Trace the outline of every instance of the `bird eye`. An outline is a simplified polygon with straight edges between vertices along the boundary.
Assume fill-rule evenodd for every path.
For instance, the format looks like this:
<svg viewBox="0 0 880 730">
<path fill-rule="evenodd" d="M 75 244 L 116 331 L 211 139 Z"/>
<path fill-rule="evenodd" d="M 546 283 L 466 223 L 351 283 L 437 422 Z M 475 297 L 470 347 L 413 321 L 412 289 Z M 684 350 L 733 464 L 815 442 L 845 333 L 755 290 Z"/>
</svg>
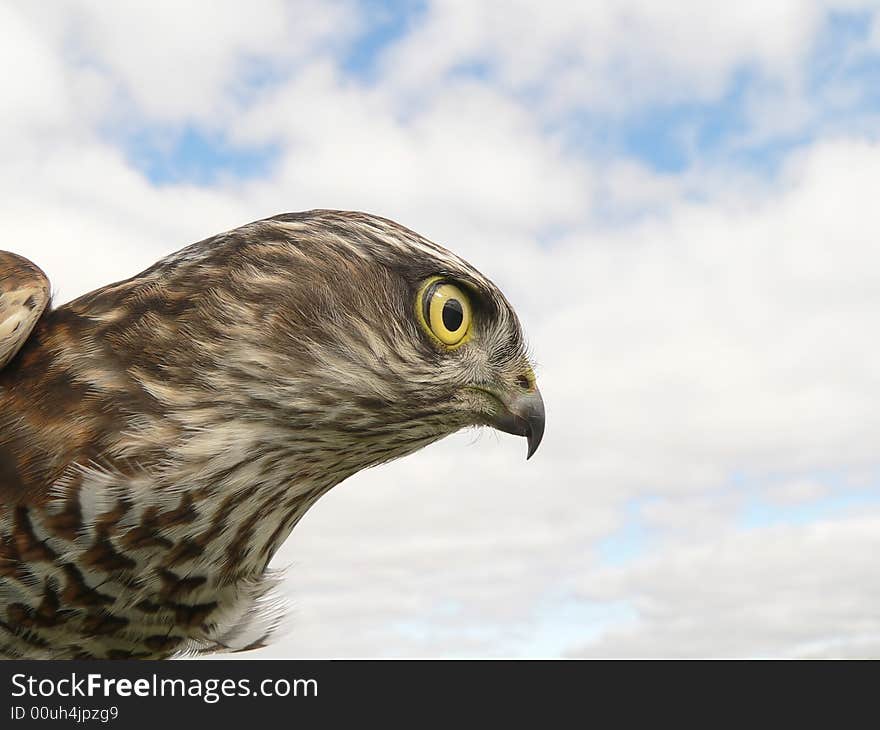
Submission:
<svg viewBox="0 0 880 730">
<path fill-rule="evenodd" d="M 447 347 L 455 347 L 464 343 L 470 331 L 471 311 L 468 297 L 458 286 L 439 279 L 429 281 L 422 289 L 420 295 L 419 310 L 423 326 L 438 340 Z"/>
</svg>

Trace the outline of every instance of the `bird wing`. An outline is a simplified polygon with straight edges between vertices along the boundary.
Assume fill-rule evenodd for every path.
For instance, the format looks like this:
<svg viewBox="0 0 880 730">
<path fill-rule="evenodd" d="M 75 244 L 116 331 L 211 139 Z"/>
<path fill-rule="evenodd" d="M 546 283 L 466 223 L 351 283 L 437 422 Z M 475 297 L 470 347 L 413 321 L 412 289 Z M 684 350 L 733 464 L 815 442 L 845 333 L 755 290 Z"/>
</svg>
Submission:
<svg viewBox="0 0 880 730">
<path fill-rule="evenodd" d="M 27 339 L 49 302 L 50 298 L 50 289 L 47 277 L 38 267 L 26 259 L 10 252 L 0 251 L 0 370 L 15 356 Z"/>
</svg>

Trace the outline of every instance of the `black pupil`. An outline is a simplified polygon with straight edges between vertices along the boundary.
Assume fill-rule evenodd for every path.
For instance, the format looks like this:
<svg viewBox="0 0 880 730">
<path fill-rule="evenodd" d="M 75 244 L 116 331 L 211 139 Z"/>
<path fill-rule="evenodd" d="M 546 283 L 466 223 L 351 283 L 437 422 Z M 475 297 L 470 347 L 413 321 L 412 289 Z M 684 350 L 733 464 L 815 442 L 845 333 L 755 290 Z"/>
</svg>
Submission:
<svg viewBox="0 0 880 730">
<path fill-rule="evenodd" d="M 444 305 L 442 312 L 442 321 L 447 330 L 454 333 L 461 327 L 464 317 L 461 303 L 456 299 L 449 299 Z"/>
</svg>

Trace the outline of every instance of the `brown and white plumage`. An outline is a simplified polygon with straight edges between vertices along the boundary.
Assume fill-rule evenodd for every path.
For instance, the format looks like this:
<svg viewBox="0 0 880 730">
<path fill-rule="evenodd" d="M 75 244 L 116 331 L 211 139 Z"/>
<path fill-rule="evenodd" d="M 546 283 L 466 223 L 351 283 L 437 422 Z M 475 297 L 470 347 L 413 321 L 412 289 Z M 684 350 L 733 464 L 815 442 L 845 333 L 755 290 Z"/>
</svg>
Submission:
<svg viewBox="0 0 880 730">
<path fill-rule="evenodd" d="M 14 356 L 22 346 L 49 302 L 50 297 L 48 280 L 43 272 L 28 260 L 12 253 L 0 251 L 0 368 L 6 365 Z"/>
<path fill-rule="evenodd" d="M 543 409 L 514 312 L 496 286 L 458 257 L 391 221 L 359 213 L 312 211 L 259 221 L 189 246 L 129 280 L 107 286 L 34 319 L 48 301 L 48 284 L 37 268 L 5 253 L 4 305 L 23 325 L 0 341 L 8 361 L 0 372 L 0 654 L 13 657 L 165 657 L 181 652 L 247 649 L 262 644 L 277 618 L 263 600 L 272 583 L 266 565 L 307 509 L 331 487 L 360 470 L 412 452 L 463 427 L 485 424 L 528 437 L 531 455 L 543 434 Z M 467 337 L 452 348 L 434 336 L 420 309 L 441 282 L 465 300 L 472 318 Z"/>
</svg>

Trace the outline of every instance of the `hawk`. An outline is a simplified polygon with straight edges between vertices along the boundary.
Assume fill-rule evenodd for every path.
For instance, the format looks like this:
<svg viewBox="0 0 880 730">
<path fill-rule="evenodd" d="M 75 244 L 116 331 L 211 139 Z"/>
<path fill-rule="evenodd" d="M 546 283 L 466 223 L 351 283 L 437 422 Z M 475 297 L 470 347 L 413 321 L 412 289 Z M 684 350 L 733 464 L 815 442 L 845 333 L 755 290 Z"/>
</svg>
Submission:
<svg viewBox="0 0 880 730">
<path fill-rule="evenodd" d="M 361 470 L 409 454 L 464 427 L 488 426 L 526 437 L 531 457 L 544 435 L 544 409 L 515 312 L 496 286 L 459 257 L 394 222 L 362 213 L 319 210 L 267 218 L 198 242 L 162 260 L 135 277 L 104 287 L 52 310 L 48 280 L 40 269 L 15 254 L 0 253 L 0 655 L 31 658 L 166 658 L 177 654 L 251 649 L 263 645 L 279 619 L 265 599 L 275 580 L 267 564 L 304 514 L 328 489 Z"/>
</svg>

